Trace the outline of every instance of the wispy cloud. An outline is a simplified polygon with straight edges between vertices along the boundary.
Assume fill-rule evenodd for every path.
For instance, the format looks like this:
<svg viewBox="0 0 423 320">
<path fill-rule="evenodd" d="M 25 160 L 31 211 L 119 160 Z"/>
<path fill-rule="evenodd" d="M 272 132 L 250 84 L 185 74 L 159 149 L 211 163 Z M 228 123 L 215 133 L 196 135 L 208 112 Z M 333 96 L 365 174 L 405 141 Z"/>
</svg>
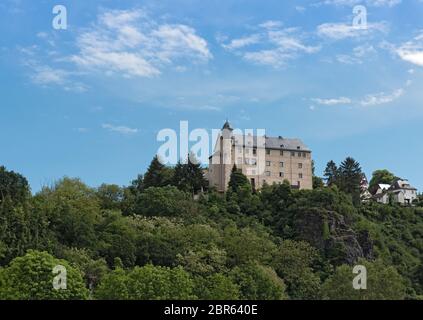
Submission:
<svg viewBox="0 0 423 320">
<path fill-rule="evenodd" d="M 130 135 L 138 133 L 140 131 L 137 129 L 132 128 L 125 126 L 117 126 L 109 124 L 102 124 L 102 128 L 110 131 L 119 133 L 125 135 Z"/>
<path fill-rule="evenodd" d="M 391 93 L 387 93 L 383 92 L 381 93 L 368 95 L 361 101 L 361 105 L 364 106 L 372 106 L 385 104 L 390 103 L 400 98 L 405 93 L 405 89 L 397 89 Z"/>
<path fill-rule="evenodd" d="M 395 50 L 399 57 L 405 61 L 406 61 L 419 66 L 423 66 L 423 31 L 411 41 L 405 43 L 400 46 L 396 49 Z"/>
<path fill-rule="evenodd" d="M 365 4 L 369 6 L 378 7 L 393 7 L 401 3 L 403 1 L 401 0 L 364 0 L 366 1 L 360 0 L 325 0 L 318 3 L 321 4 L 329 5 L 342 6 L 353 6 L 361 4 Z"/>
<path fill-rule="evenodd" d="M 350 105 L 359 105 L 365 107 L 370 106 L 374 106 L 386 104 L 393 102 L 398 99 L 405 94 L 405 89 L 401 88 L 397 89 L 390 93 L 380 92 L 382 93 L 371 94 L 367 95 L 363 98 L 359 99 L 354 99 L 346 97 L 332 98 L 315 98 L 309 99 L 314 103 L 320 105 L 327 106 Z M 313 111 L 316 107 L 313 105 L 311 108 Z M 412 85 L 407 83 L 406 86 Z"/>
<path fill-rule="evenodd" d="M 351 104 L 352 102 L 353 101 L 349 98 L 345 97 L 342 97 L 338 98 L 326 99 L 318 98 L 314 98 L 310 100 L 318 104 L 323 105 L 332 106 L 344 104 Z"/>
<path fill-rule="evenodd" d="M 80 34 L 75 42 L 80 52 L 71 56 L 70 60 L 80 67 L 90 70 L 96 70 L 108 73 L 121 73 L 126 76 L 149 77 L 159 75 L 164 65 L 170 65 L 179 60 L 184 59 L 189 63 L 193 61 L 206 62 L 212 58 L 206 40 L 198 36 L 193 28 L 180 24 L 160 24 L 151 19 L 143 10 L 114 10 L 106 11 L 100 15 L 91 29 Z"/>
<path fill-rule="evenodd" d="M 341 40 L 349 38 L 358 38 L 362 37 L 369 36 L 377 32 L 386 33 L 388 29 L 387 23 L 382 22 L 375 23 L 368 23 L 367 26 L 355 26 L 351 24 L 347 23 L 326 23 L 322 24 L 317 27 L 317 33 L 320 37 L 335 40 Z"/>
<path fill-rule="evenodd" d="M 258 64 L 271 66 L 275 68 L 279 68 L 286 65 L 290 61 L 304 54 L 312 54 L 320 51 L 320 46 L 305 44 L 305 34 L 301 32 L 298 28 L 283 28 L 281 22 L 277 21 L 268 21 L 259 25 L 255 33 L 240 38 L 232 39 L 228 44 L 222 43 L 222 47 L 233 52 L 238 55 L 242 56 L 244 60 Z"/>
</svg>

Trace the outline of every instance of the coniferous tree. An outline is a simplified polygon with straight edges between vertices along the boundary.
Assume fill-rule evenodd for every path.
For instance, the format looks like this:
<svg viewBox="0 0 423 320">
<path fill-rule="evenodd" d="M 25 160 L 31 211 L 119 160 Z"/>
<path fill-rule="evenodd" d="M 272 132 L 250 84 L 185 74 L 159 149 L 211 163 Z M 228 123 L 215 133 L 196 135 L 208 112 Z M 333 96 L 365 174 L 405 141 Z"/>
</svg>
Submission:
<svg viewBox="0 0 423 320">
<path fill-rule="evenodd" d="M 325 171 L 324 170 L 324 175 L 326 182 L 328 186 L 333 186 L 331 185 L 337 184 L 337 181 L 339 177 L 339 171 L 335 162 L 331 160 L 327 165 Z"/>
<path fill-rule="evenodd" d="M 156 155 L 153 159 L 146 173 L 143 178 L 142 183 L 142 189 L 146 189 L 150 187 L 162 187 L 171 184 L 172 174 L 172 170 L 161 163 L 160 158 Z"/>
<path fill-rule="evenodd" d="M 193 154 L 188 156 L 188 160 L 185 164 L 179 161 L 174 170 L 173 183 L 179 189 L 183 191 L 193 193 L 191 194 L 196 194 L 207 187 L 207 182 L 204 176 L 203 170 L 200 163 L 198 162 Z"/>
<path fill-rule="evenodd" d="M 340 189 L 346 193 L 351 195 L 355 204 L 358 204 L 360 201 L 360 192 L 361 194 L 360 185 L 363 174 L 360 164 L 352 158 L 348 156 L 341 164 L 339 169 L 340 175 Z"/>
</svg>

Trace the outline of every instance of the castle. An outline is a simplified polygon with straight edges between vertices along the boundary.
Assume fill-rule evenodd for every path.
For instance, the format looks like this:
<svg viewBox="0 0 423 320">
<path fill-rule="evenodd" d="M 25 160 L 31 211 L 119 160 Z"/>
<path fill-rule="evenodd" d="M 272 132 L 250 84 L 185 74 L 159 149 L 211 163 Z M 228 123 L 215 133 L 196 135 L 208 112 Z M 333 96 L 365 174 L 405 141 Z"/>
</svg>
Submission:
<svg viewBox="0 0 423 320">
<path fill-rule="evenodd" d="M 300 139 L 288 139 L 281 137 L 271 137 L 248 134 L 237 134 L 227 120 L 218 136 L 213 153 L 209 159 L 209 168 L 208 177 L 211 187 L 215 187 L 219 192 L 223 192 L 227 191 L 229 181 L 232 169 L 236 165 L 237 169 L 241 170 L 247 177 L 255 190 L 259 189 L 265 184 L 282 183 L 287 180 L 293 188 L 302 189 L 312 189 L 312 152 Z"/>
</svg>

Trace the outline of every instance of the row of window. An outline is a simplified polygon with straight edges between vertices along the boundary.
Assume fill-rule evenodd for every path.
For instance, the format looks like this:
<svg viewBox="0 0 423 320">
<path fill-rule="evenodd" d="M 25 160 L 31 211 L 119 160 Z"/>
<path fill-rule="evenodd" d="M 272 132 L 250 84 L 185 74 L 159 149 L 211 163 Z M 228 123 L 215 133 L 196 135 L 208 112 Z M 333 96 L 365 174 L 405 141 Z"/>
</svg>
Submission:
<svg viewBox="0 0 423 320">
<path fill-rule="evenodd" d="M 268 167 L 272 166 L 272 162 L 270 161 L 266 161 L 266 166 Z M 303 163 L 298 163 L 298 169 L 302 169 L 303 167 Z M 279 167 L 283 168 L 284 166 L 284 162 L 279 162 Z"/>
<path fill-rule="evenodd" d="M 307 153 L 305 152 L 297 152 L 291 151 L 291 156 L 293 157 L 297 156 L 300 157 L 305 158 L 307 157 Z M 246 154 L 250 154 L 250 149 L 251 149 L 252 150 L 252 154 L 255 155 L 257 155 L 257 150 L 256 148 L 252 148 L 254 149 L 249 148 L 245 148 L 245 152 Z M 242 147 L 238 147 L 238 153 L 242 154 L 243 153 L 243 149 Z M 271 151 L 273 150 L 267 149 L 266 150 L 266 155 L 271 155 Z M 279 150 L 280 155 L 283 156 L 284 156 L 285 152 L 284 150 Z"/>
<path fill-rule="evenodd" d="M 272 175 L 270 171 L 266 171 L 265 174 L 265 176 L 269 177 L 273 176 Z M 279 176 L 280 178 L 284 178 L 284 174 L 283 172 L 279 172 Z M 303 179 L 303 173 L 299 173 L 298 176 L 299 179 Z"/>
</svg>

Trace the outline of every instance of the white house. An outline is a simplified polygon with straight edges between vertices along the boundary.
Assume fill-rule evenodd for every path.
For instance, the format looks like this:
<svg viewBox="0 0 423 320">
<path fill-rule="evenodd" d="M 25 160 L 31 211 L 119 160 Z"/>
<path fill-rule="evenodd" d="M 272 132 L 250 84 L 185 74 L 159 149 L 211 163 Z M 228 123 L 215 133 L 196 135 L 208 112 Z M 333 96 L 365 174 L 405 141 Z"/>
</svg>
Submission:
<svg viewBox="0 0 423 320">
<path fill-rule="evenodd" d="M 410 205 L 418 198 L 417 189 L 412 186 L 411 185 L 408 181 L 409 180 L 398 180 L 390 187 L 389 192 L 393 195 L 395 203 L 396 202 L 405 205 Z"/>
<path fill-rule="evenodd" d="M 411 186 L 408 180 L 398 180 L 391 185 L 387 184 L 379 184 L 377 189 L 372 199 L 379 203 L 388 204 L 391 198 L 393 202 L 405 205 L 412 205 L 414 201 L 418 198 L 417 189 Z"/>
</svg>

